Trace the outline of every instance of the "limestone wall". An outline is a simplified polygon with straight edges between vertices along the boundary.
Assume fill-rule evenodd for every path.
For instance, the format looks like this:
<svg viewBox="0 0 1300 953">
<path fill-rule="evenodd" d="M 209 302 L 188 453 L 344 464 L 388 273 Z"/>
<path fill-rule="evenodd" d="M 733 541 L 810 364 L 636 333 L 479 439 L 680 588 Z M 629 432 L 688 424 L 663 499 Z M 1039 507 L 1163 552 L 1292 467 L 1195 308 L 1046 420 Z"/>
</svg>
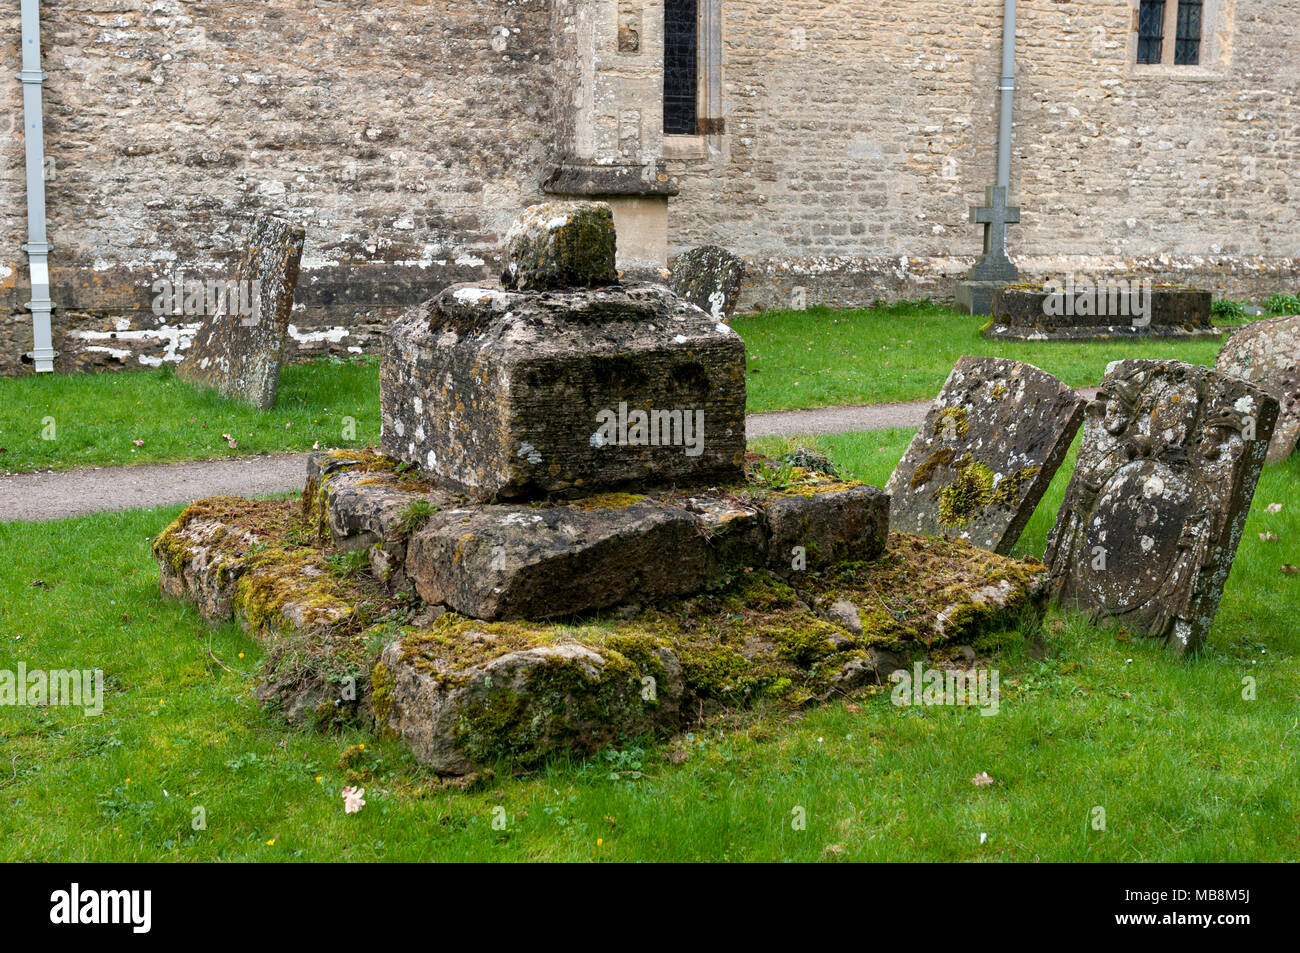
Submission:
<svg viewBox="0 0 1300 953">
<path fill-rule="evenodd" d="M 308 227 L 294 326 L 306 345 L 374 348 L 365 326 L 385 322 L 411 301 L 426 298 L 451 281 L 480 277 L 493 270 L 503 230 L 524 205 L 540 199 L 539 171 L 550 148 L 555 109 L 553 35 L 564 32 L 552 0 L 339 0 L 327 4 L 306 0 L 47 0 L 42 3 L 46 143 L 51 177 L 47 183 L 56 340 L 65 367 L 119 363 L 109 349 L 128 352 L 127 365 L 172 358 L 165 345 L 194 321 L 159 321 L 150 309 L 152 281 L 174 275 L 227 277 L 255 208 L 277 208 Z M 15 371 L 18 351 L 30 349 L 30 321 L 13 312 L 27 299 L 25 201 L 20 83 L 0 82 L 0 316 L 0 373 Z M 18 3 L 0 7 L 0 74 L 11 78 L 20 65 Z"/>
<path fill-rule="evenodd" d="M 898 296 L 950 297 L 952 281 L 981 249 L 981 231 L 965 221 L 994 175 L 1002 0 L 942 0 L 755 3 L 723 0 L 726 132 L 707 158 L 670 164 L 682 180 L 682 195 L 671 204 L 670 239 L 675 250 L 715 241 L 751 258 L 764 281 L 752 282 L 742 307 L 787 306 L 789 287 L 805 286 L 809 300 L 842 303 Z M 1208 56 L 1199 67 L 1136 67 L 1132 21 L 1135 0 L 1071 0 L 1019 4 L 1019 68 L 1012 198 L 1024 207 L 1023 225 L 1011 227 L 1011 253 L 1032 273 L 1153 266 L 1163 274 L 1200 278 L 1238 295 L 1300 285 L 1300 209 L 1295 200 L 1300 129 L 1300 3 L 1295 0 L 1206 0 Z"/>
<path fill-rule="evenodd" d="M 799 287 L 809 303 L 858 304 L 896 297 L 947 297 L 981 245 L 967 214 L 993 176 L 1002 0 L 702 0 L 709 22 L 720 21 L 722 66 L 706 68 L 708 136 L 663 138 L 656 64 L 662 59 L 663 0 L 336 0 L 43 0 L 42 11 L 55 330 L 62 368 L 148 365 L 175 359 L 196 319 L 153 314 L 151 285 L 161 277 L 227 277 L 254 209 L 273 207 L 303 222 L 309 231 L 293 331 L 301 353 L 374 351 L 391 318 L 450 282 L 491 275 L 504 229 L 521 208 L 543 197 L 542 179 L 561 161 L 644 167 L 662 151 L 681 192 L 668 200 L 668 251 L 716 241 L 750 258 L 753 271 L 741 309 L 786 307 Z M 1012 198 L 1023 207 L 1023 224 L 1011 228 L 1011 252 L 1029 275 L 1140 268 L 1243 296 L 1300 287 L 1300 221 L 1292 192 L 1300 134 L 1300 0 L 1207 0 L 1208 56 L 1201 67 L 1134 67 L 1133 0 L 1035 0 L 1020 5 L 1020 71 Z M 0 374 L 19 371 L 18 355 L 31 347 L 27 299 L 20 83 L 0 82 Z M 18 4 L 0 5 L 0 73 L 12 77 L 20 64 Z M 631 21 L 640 34 L 635 49 L 617 35 Z"/>
</svg>

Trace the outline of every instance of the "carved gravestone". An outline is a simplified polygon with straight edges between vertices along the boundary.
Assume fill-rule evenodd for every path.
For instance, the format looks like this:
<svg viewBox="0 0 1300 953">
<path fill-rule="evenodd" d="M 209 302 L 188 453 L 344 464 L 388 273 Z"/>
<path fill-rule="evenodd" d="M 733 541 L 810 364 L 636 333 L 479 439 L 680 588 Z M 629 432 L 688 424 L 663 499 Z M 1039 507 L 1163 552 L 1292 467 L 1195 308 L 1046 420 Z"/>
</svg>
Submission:
<svg viewBox="0 0 1300 953">
<path fill-rule="evenodd" d="M 1083 417 L 1086 400 L 1071 388 L 1034 366 L 1010 360 L 967 356 L 958 362 L 885 489 L 891 496 L 890 526 L 895 531 L 958 537 L 1005 556 L 1012 549 L 1066 454 Z"/>
<path fill-rule="evenodd" d="M 719 320 L 731 316 L 736 308 L 745 271 L 745 264 L 743 260 L 719 246 L 710 245 L 696 248 L 682 254 L 674 261 L 671 286 L 674 292 Z"/>
<path fill-rule="evenodd" d="M 1251 382 L 1278 400 L 1282 410 L 1269 448 L 1268 463 L 1281 463 L 1293 453 L 1300 438 L 1300 316 L 1289 316 L 1250 323 L 1234 333 L 1221 351 L 1215 368 L 1222 373 Z"/>
<path fill-rule="evenodd" d="M 176 373 L 195 384 L 217 390 L 222 396 L 241 401 L 261 410 L 275 405 L 284 345 L 291 314 L 306 231 L 268 214 L 257 218 L 232 283 L 227 283 L 213 313 L 209 313 Z"/>
<path fill-rule="evenodd" d="M 614 228 L 604 203 L 551 203 L 530 209 L 509 235 L 505 281 L 522 291 L 471 285 L 455 285 L 394 323 L 381 375 L 382 449 L 389 456 L 419 465 L 444 486 L 485 499 L 571 498 L 631 486 L 712 485 L 742 482 L 745 447 L 745 347 L 738 335 L 659 285 L 598 287 L 613 280 Z"/>
<path fill-rule="evenodd" d="M 1171 362 L 1132 360 L 1111 364 L 1096 400 L 1088 406 L 1082 448 L 1045 556 L 1056 600 L 1098 619 L 1110 618 L 1149 636 L 1163 639 L 1180 654 L 1200 648 L 1210 629 L 1231 568 L 1278 415 L 1278 402 L 1251 384 L 1202 367 Z"/>
</svg>

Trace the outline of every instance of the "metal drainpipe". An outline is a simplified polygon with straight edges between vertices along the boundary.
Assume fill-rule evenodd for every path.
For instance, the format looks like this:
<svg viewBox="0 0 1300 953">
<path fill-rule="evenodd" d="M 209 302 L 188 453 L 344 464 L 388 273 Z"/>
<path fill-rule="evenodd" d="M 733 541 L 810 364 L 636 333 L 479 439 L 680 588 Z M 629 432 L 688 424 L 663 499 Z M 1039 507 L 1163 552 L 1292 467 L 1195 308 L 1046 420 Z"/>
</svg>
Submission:
<svg viewBox="0 0 1300 953">
<path fill-rule="evenodd" d="M 999 86 L 1001 111 L 1000 115 L 996 186 L 1009 189 L 1011 156 L 1013 109 L 1015 85 L 1015 38 L 1017 9 L 1016 0 L 1005 0 L 1003 29 L 1001 82 Z"/>
<path fill-rule="evenodd" d="M 50 313 L 55 306 L 50 297 L 48 254 L 51 249 L 46 233 L 42 107 L 42 84 L 47 75 L 40 68 L 39 0 L 21 0 L 22 69 L 18 76 L 23 84 L 28 226 L 28 242 L 21 247 L 28 254 L 32 301 L 26 302 L 33 316 L 34 349 L 29 356 L 37 373 L 53 372 L 55 354 L 52 344 Z"/>
</svg>

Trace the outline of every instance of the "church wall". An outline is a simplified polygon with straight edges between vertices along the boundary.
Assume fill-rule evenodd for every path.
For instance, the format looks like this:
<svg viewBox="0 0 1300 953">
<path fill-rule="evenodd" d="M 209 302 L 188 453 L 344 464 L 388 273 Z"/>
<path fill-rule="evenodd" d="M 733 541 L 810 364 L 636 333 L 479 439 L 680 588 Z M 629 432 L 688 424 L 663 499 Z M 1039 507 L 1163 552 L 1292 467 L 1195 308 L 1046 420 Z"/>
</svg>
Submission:
<svg viewBox="0 0 1300 953">
<path fill-rule="evenodd" d="M 663 137 L 660 120 L 663 0 L 341 0 L 326 5 L 309 0 L 42 0 L 46 141 L 56 340 L 61 369 L 155 366 L 176 359 L 197 319 L 154 315 L 152 285 L 158 279 L 228 277 L 255 210 L 276 209 L 306 224 L 308 235 L 291 344 L 299 356 L 377 352 L 388 320 L 449 282 L 492 277 L 505 228 L 524 206 L 544 198 L 543 179 L 562 163 L 608 168 L 615 187 L 645 170 L 660 199 L 628 197 L 629 209 L 667 197 L 669 253 L 709 241 L 724 244 L 753 263 L 742 309 L 788 307 L 800 288 L 809 304 L 855 305 L 902 297 L 947 298 L 980 249 L 981 231 L 966 220 L 993 177 L 1001 0 L 708 1 L 720 12 L 723 62 L 705 137 Z M 1300 289 L 1300 230 L 1292 183 L 1300 137 L 1300 0 L 1207 0 L 1209 62 L 1199 68 L 1132 66 L 1131 0 L 1022 3 L 1012 200 L 1023 206 L 1023 223 L 1010 227 L 1012 254 L 1029 278 L 1079 270 L 1147 271 L 1158 279 L 1200 281 L 1234 297 Z M 0 83 L 0 374 L 21 372 L 17 357 L 31 347 L 26 270 L 21 84 Z M 0 6 L 0 73 L 18 72 L 20 25 L 16 3 Z M 672 184 L 651 165 L 662 152 Z"/>
<path fill-rule="evenodd" d="M 55 336 L 61 368 L 155 365 L 179 357 L 176 343 L 197 320 L 158 319 L 151 310 L 153 281 L 173 277 L 228 277 L 255 210 L 274 208 L 303 223 L 309 232 L 295 310 L 294 346 L 302 353 L 376 351 L 379 332 L 396 313 L 452 281 L 476 279 L 496 271 L 503 232 L 523 206 L 541 199 L 540 174 L 556 136 L 556 35 L 565 35 L 564 5 L 547 0 L 340 0 L 326 4 L 305 0 L 42 0 L 48 193 Z M 0 121 L 0 373 L 18 371 L 17 356 L 31 347 L 30 317 L 19 310 L 27 299 L 26 214 L 22 137 L 18 3 L 0 9 Z"/>
<path fill-rule="evenodd" d="M 726 134 L 707 158 L 670 163 L 683 188 L 669 208 L 672 252 L 707 242 L 722 244 L 751 259 L 754 272 L 743 307 L 788 307 L 793 289 L 803 287 L 810 303 L 859 304 L 881 297 L 951 297 L 955 281 L 981 250 L 982 231 L 966 218 L 994 177 L 1002 3 L 998 0 L 949 3 L 941 0 L 753 3 L 723 1 Z M 1295 182 L 1300 134 L 1300 1 L 1292 0 L 1207 0 L 1209 60 L 1200 67 L 1135 67 L 1130 0 L 1020 4 L 1017 108 L 1011 198 L 1023 206 L 1023 222 L 1010 228 L 1011 253 L 1028 276 L 1139 268 L 1170 280 L 1206 280 L 1227 294 L 1247 295 L 1300 286 L 1300 227 Z"/>
</svg>

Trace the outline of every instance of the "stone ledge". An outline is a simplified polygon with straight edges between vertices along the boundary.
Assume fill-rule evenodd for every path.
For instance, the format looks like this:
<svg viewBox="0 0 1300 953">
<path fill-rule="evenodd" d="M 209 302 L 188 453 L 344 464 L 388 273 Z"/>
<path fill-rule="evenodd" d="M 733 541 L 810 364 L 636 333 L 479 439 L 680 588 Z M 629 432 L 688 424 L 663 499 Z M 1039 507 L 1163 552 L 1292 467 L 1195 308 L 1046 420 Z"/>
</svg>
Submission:
<svg viewBox="0 0 1300 953">
<path fill-rule="evenodd" d="M 542 190 L 549 195 L 578 196 L 597 198 L 611 196 L 669 197 L 679 195 L 680 187 L 678 180 L 667 174 L 661 161 L 650 180 L 646 181 L 644 165 L 610 166 L 575 164 L 560 164 L 549 169 L 542 182 Z"/>
</svg>

